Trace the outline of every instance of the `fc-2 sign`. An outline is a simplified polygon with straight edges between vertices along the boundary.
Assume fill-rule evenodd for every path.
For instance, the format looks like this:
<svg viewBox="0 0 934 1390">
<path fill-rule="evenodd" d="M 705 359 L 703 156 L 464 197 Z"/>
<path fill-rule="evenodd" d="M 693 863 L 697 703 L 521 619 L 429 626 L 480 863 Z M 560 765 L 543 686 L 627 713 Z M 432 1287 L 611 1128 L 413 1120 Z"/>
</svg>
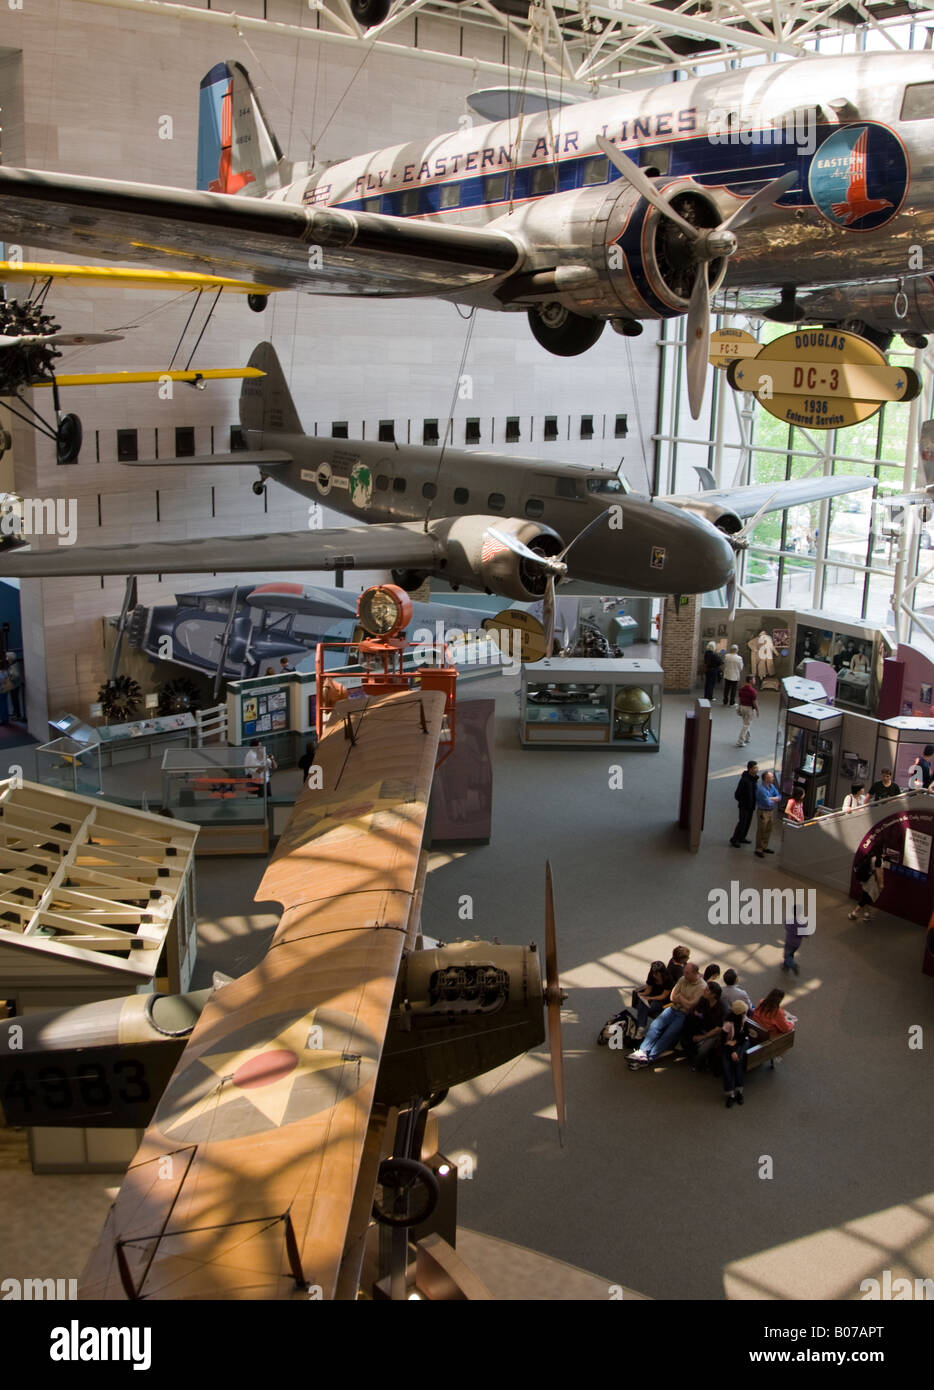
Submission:
<svg viewBox="0 0 934 1390">
<path fill-rule="evenodd" d="M 753 393 L 761 405 L 775 417 L 787 423 L 813 429 L 830 429 L 848 426 L 870 418 L 887 401 L 911 401 L 921 392 L 921 379 L 912 368 L 890 367 L 881 351 L 861 336 L 841 330 L 808 328 L 788 333 L 761 348 L 756 355 L 744 356 L 727 366 L 727 378 L 734 389 Z"/>
</svg>

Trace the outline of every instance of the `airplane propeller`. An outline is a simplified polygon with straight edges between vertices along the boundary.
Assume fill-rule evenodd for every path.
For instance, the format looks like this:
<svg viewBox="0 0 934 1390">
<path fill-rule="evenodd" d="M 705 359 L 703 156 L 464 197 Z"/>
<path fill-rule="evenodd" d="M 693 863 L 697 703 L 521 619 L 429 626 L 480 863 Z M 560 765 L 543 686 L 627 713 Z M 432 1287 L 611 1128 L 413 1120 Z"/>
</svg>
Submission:
<svg viewBox="0 0 934 1390">
<path fill-rule="evenodd" d="M 763 208 L 775 202 L 798 181 L 797 172 L 790 172 L 768 183 L 732 213 L 725 221 L 710 229 L 695 226 L 680 215 L 667 198 L 662 195 L 648 177 L 631 159 L 602 136 L 597 136 L 597 144 L 615 168 L 649 204 L 678 227 L 688 240 L 696 268 L 687 314 L 687 372 L 689 401 L 692 418 L 699 419 L 708 364 L 710 325 L 710 293 L 708 269 L 709 262 L 731 257 L 739 246 L 734 232 L 757 216 Z"/>
<path fill-rule="evenodd" d="M 566 558 L 569 553 L 586 535 L 608 519 L 611 514 L 608 509 L 591 520 L 557 556 L 548 556 L 536 552 L 516 537 L 495 527 L 488 528 L 485 534 L 491 537 L 525 560 L 545 570 L 547 577 L 546 591 L 543 600 L 543 624 L 545 631 L 546 655 L 551 656 L 553 646 L 555 625 L 555 582 L 566 577 L 568 568 Z"/>
<path fill-rule="evenodd" d="M 726 539 L 737 553 L 748 548 L 750 536 L 767 510 L 777 494 L 777 490 L 768 496 L 765 502 L 738 532 L 726 535 Z M 729 624 L 734 621 L 738 600 L 738 586 L 734 570 L 727 583 L 726 590 Z"/>
<path fill-rule="evenodd" d="M 563 1133 L 566 1117 L 563 1065 L 561 1007 L 567 994 L 560 986 L 557 959 L 557 945 L 552 871 L 550 861 L 546 861 L 545 900 L 546 960 L 546 983 L 545 994 L 547 1009 L 549 1047 L 559 1135 L 559 1142 L 563 1147 Z"/>
</svg>

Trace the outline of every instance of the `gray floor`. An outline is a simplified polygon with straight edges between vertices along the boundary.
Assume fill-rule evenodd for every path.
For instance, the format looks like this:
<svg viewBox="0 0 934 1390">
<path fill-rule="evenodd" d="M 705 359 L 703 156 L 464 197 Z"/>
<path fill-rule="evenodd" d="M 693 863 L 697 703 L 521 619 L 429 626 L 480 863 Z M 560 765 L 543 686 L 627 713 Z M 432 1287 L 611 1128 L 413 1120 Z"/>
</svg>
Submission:
<svg viewBox="0 0 934 1390">
<path fill-rule="evenodd" d="M 460 1219 L 468 1228 L 546 1253 L 655 1298 L 860 1298 L 859 1281 L 889 1268 L 894 1276 L 934 1276 L 934 1122 L 931 1111 L 931 1049 L 910 1050 L 908 1029 L 929 1022 L 934 1010 L 934 980 L 921 975 L 922 929 L 885 916 L 869 927 L 846 920 L 847 903 L 819 890 L 817 931 L 800 950 L 801 975 L 790 984 L 780 970 L 780 929 L 711 927 L 707 893 L 736 879 L 744 886 L 795 886 L 777 866 L 726 845 L 736 815 L 732 789 L 748 753 L 735 748 L 737 718 L 716 708 L 707 825 L 701 853 L 689 855 L 675 826 L 685 697 L 666 697 L 661 752 L 521 749 L 517 739 L 518 695 L 508 677 L 465 686 L 464 698 L 493 694 L 497 698 L 494 834 L 490 846 L 432 857 L 423 921 L 425 930 L 449 942 L 464 934 L 543 943 L 544 862 L 550 857 L 555 873 L 562 980 L 570 992 L 563 1016 L 569 1120 L 563 1149 L 558 1146 L 545 1048 L 453 1092 L 441 1111 L 443 1145 L 471 1175 L 460 1184 Z M 620 1054 L 594 1047 L 594 1035 L 656 956 L 666 959 L 676 941 L 689 945 L 696 960 L 735 966 L 754 1000 L 777 983 L 788 988 L 800 1021 L 797 1045 L 774 1071 L 760 1070 L 748 1080 L 746 1106 L 726 1111 L 718 1082 L 670 1061 L 630 1074 Z M 260 959 L 276 917 L 273 905 L 252 903 L 262 859 L 206 859 L 198 862 L 201 983 L 215 967 L 239 974 Z M 767 766 L 773 750 L 776 704 L 767 696 L 748 752 Z M 110 791 L 145 780 L 157 792 L 157 771 L 118 769 Z M 623 762 L 624 789 L 609 790 L 609 764 Z M 472 923 L 457 916 L 463 894 L 473 897 Z M 281 772 L 278 790 L 297 789 L 298 773 Z"/>
</svg>

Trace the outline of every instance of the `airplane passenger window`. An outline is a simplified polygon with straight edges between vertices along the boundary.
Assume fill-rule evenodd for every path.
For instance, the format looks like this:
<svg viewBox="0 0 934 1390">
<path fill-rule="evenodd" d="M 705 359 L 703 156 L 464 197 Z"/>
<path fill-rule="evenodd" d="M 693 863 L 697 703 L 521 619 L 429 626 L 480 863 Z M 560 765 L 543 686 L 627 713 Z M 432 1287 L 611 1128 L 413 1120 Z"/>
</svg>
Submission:
<svg viewBox="0 0 934 1390">
<path fill-rule="evenodd" d="M 407 484 L 405 477 L 397 477 L 393 479 L 393 490 L 400 493 L 405 492 Z"/>
<path fill-rule="evenodd" d="M 557 186 L 557 172 L 555 166 L 551 163 L 541 165 L 534 170 L 532 181 L 532 195 L 536 196 L 548 194 L 554 192 Z"/>
<path fill-rule="evenodd" d="M 540 518 L 544 512 L 544 504 L 541 499 L 535 498 L 528 498 L 525 504 L 525 515 L 529 518 Z"/>
<path fill-rule="evenodd" d="M 469 490 L 463 487 L 459 487 L 454 489 L 454 502 L 459 505 L 466 505 L 469 501 Z"/>
<path fill-rule="evenodd" d="M 901 113 L 901 120 L 913 120 L 934 119 L 934 83 L 921 83 L 906 86 Z"/>
<path fill-rule="evenodd" d="M 377 213 L 380 211 L 380 207 L 382 200 L 381 196 L 364 199 L 363 211 Z"/>
<path fill-rule="evenodd" d="M 375 486 L 377 490 L 384 491 L 388 490 L 389 486 L 389 479 L 387 475 L 383 474 L 377 474 L 375 481 Z"/>
<path fill-rule="evenodd" d="M 507 184 L 507 175 L 497 175 L 484 178 L 484 192 L 483 196 L 485 202 L 497 202 L 502 201 L 506 198 Z"/>
<path fill-rule="evenodd" d="M 461 187 L 459 183 L 446 184 L 442 186 L 440 192 L 440 208 L 446 208 L 458 207 L 460 201 L 460 197 Z"/>
<path fill-rule="evenodd" d="M 419 189 L 413 189 L 402 193 L 400 211 L 402 216 L 412 215 L 418 212 L 419 208 Z"/>
<path fill-rule="evenodd" d="M 572 478 L 566 478 L 558 477 L 555 482 L 555 492 L 557 497 L 572 498 L 577 498 L 578 494 L 576 481 Z"/>
<path fill-rule="evenodd" d="M 424 483 L 422 487 L 422 496 L 426 499 L 430 500 L 435 498 L 437 494 L 437 488 L 435 484 L 429 481 Z"/>
<path fill-rule="evenodd" d="M 588 159 L 584 165 L 583 176 L 583 185 L 587 186 L 603 184 L 607 181 L 608 173 L 608 159 L 604 156 Z"/>
<path fill-rule="evenodd" d="M 505 506 L 505 498 L 503 494 L 497 493 L 490 493 L 487 504 L 490 510 L 503 510 Z"/>
</svg>

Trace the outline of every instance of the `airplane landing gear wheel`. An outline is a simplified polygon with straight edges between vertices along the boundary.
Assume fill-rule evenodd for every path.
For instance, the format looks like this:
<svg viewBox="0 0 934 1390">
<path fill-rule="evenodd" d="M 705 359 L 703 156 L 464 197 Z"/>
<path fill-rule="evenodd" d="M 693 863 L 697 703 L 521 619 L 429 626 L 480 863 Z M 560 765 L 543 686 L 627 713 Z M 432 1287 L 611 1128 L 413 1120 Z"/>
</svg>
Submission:
<svg viewBox="0 0 934 1390">
<path fill-rule="evenodd" d="M 258 496 L 262 496 L 265 491 L 265 483 L 260 480 L 256 480 L 251 485 L 253 493 Z"/>
<path fill-rule="evenodd" d="M 378 1197 L 374 1200 L 373 1217 L 381 1224 L 393 1227 L 407 1227 L 421 1224 L 434 1212 L 440 1191 L 437 1177 L 428 1166 L 415 1159 L 394 1156 L 383 1161 L 379 1167 L 378 1185 L 384 1189 L 383 1205 Z"/>
<path fill-rule="evenodd" d="M 391 7 L 391 0 L 350 0 L 350 8 L 354 18 L 359 24 L 366 28 L 370 28 L 385 21 Z"/>
<path fill-rule="evenodd" d="M 268 304 L 268 296 L 261 294 L 247 294 L 247 301 L 248 307 L 253 311 L 258 313 L 264 311 Z"/>
<path fill-rule="evenodd" d="M 62 417 L 58 427 L 56 443 L 57 463 L 62 464 L 71 464 L 77 460 L 83 440 L 83 431 L 80 419 L 76 414 L 70 413 Z"/>
<path fill-rule="evenodd" d="M 572 312 L 556 301 L 532 308 L 527 312 L 532 333 L 538 342 L 552 354 L 562 356 L 572 356 L 581 354 L 593 346 L 604 330 L 605 321 L 601 319 L 587 318 Z"/>
</svg>

